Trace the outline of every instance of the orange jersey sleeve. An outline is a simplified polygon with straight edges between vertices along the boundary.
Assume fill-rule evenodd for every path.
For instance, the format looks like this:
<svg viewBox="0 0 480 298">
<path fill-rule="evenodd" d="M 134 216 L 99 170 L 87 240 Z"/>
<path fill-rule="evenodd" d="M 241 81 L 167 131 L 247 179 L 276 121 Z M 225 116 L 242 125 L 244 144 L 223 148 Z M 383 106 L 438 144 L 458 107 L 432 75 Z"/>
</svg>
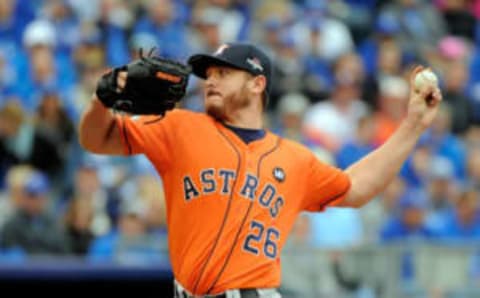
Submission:
<svg viewBox="0 0 480 298">
<path fill-rule="evenodd" d="M 145 154 L 152 162 L 156 167 L 162 171 L 169 167 L 172 159 L 172 148 L 173 144 L 172 135 L 175 134 L 175 123 L 182 117 L 183 111 L 179 110 L 174 110 L 167 113 L 163 119 L 156 116 L 121 116 L 117 118 L 117 126 L 120 132 L 124 149 L 125 155 Z"/>
<path fill-rule="evenodd" d="M 309 211 L 321 211 L 328 206 L 334 206 L 340 203 L 348 192 L 350 185 L 350 180 L 347 174 L 339 169 L 319 161 L 312 153 L 310 159 L 306 184 L 306 195 L 304 199 L 303 206 L 304 210 Z"/>
</svg>

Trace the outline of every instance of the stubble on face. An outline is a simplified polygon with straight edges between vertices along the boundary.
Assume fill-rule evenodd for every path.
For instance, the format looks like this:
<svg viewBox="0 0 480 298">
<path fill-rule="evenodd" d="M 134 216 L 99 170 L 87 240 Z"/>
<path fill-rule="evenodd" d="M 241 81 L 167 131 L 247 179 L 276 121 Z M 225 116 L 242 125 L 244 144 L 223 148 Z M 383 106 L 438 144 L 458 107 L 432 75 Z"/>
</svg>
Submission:
<svg viewBox="0 0 480 298">
<path fill-rule="evenodd" d="M 223 103 L 221 104 L 210 104 L 206 106 L 206 113 L 217 120 L 221 121 L 224 120 L 225 114 L 225 108 L 224 110 L 225 105 Z"/>
<path fill-rule="evenodd" d="M 220 121 L 226 121 L 231 118 L 233 113 L 250 105 L 251 104 L 251 100 L 248 95 L 246 88 L 246 82 L 243 82 L 241 87 L 235 92 L 230 93 L 221 95 L 222 97 L 221 101 L 213 102 L 206 104 L 206 113 L 212 117 Z"/>
</svg>

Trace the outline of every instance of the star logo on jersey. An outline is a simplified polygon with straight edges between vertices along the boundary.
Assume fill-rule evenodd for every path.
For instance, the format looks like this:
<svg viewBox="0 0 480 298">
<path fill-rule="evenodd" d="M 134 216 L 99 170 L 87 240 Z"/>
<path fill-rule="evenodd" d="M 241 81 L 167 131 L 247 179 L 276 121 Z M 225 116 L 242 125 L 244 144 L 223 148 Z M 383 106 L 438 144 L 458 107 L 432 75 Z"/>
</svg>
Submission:
<svg viewBox="0 0 480 298">
<path fill-rule="evenodd" d="M 224 45 L 219 46 L 219 48 L 215 51 L 214 56 L 218 56 L 222 54 L 225 50 L 226 49 L 229 47 L 227 44 L 222 44 Z"/>
<path fill-rule="evenodd" d="M 259 71 L 263 72 L 264 70 L 263 66 L 261 64 L 259 59 L 254 57 L 255 58 L 247 58 L 246 62 L 255 70 L 259 70 Z"/>
<path fill-rule="evenodd" d="M 285 180 L 286 176 L 286 175 L 283 169 L 279 167 L 275 167 L 273 170 L 273 175 L 275 179 L 279 182 L 283 182 Z"/>
</svg>

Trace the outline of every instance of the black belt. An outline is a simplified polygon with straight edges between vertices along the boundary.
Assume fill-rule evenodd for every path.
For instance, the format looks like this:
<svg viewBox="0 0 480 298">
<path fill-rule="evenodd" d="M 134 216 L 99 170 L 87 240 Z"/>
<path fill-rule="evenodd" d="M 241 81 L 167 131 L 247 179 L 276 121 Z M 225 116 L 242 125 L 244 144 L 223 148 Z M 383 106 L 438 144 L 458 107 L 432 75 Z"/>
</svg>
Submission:
<svg viewBox="0 0 480 298">
<path fill-rule="evenodd" d="M 273 288 L 263 288 L 241 289 L 227 290 L 226 292 L 219 294 L 198 296 L 192 295 L 181 285 L 175 280 L 174 283 L 174 298 L 195 298 L 199 297 L 206 298 L 277 298 L 281 297 L 277 290 Z"/>
<path fill-rule="evenodd" d="M 240 294 L 240 298 L 258 298 L 260 297 L 256 289 L 241 289 L 239 290 Z M 176 288 L 175 289 L 175 298 L 191 298 L 196 297 L 189 294 L 183 290 Z M 221 293 L 223 294 L 211 295 L 207 295 L 201 297 L 208 298 L 227 298 L 227 294 L 225 293 Z"/>
</svg>

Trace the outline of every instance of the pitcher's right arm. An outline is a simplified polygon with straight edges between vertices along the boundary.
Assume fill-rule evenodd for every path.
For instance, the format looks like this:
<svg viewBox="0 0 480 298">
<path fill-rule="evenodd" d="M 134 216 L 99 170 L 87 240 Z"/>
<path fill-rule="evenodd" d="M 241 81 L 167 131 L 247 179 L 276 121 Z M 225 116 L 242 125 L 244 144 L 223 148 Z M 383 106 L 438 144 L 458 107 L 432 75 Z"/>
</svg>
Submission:
<svg viewBox="0 0 480 298">
<path fill-rule="evenodd" d="M 119 130 L 116 123 L 116 118 L 112 111 L 106 108 L 94 94 L 93 97 L 89 105 L 83 113 L 81 117 L 79 129 L 79 139 L 81 146 L 86 150 L 98 154 L 103 154 L 120 155 L 124 153 L 124 150 Z"/>
<path fill-rule="evenodd" d="M 124 149 L 119 129 L 117 123 L 116 117 L 111 110 L 105 107 L 95 94 L 94 94 L 90 103 L 83 113 L 81 117 L 79 128 L 79 140 L 81 145 L 84 149 L 97 154 L 101 154 L 120 155 L 124 154 Z M 120 72 L 117 79 L 117 83 L 120 88 L 124 88 L 127 74 L 125 72 Z"/>
</svg>

